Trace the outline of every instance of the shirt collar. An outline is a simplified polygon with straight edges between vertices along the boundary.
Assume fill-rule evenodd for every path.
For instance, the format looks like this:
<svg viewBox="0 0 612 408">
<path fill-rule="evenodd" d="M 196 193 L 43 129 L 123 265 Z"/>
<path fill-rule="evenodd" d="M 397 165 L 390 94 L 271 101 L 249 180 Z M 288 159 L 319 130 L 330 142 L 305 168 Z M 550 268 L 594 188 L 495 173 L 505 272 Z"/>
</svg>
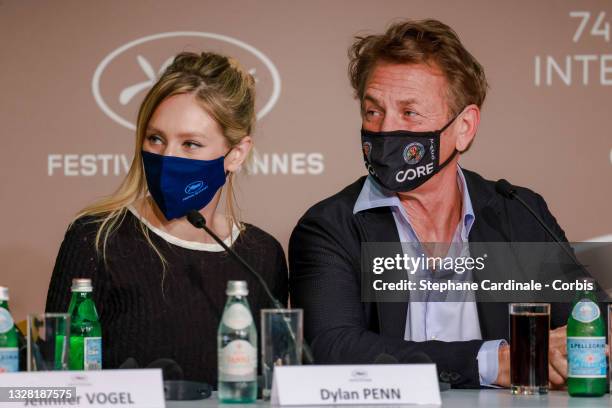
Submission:
<svg viewBox="0 0 612 408">
<path fill-rule="evenodd" d="M 462 194 L 462 218 L 464 227 L 461 232 L 462 238 L 466 242 L 470 232 L 475 220 L 475 214 L 473 208 L 466 181 L 461 167 L 457 164 L 457 179 L 460 190 Z"/>
<path fill-rule="evenodd" d="M 401 204 L 399 199 L 396 194 L 385 189 L 374 180 L 371 175 L 368 175 L 353 208 L 353 214 L 370 209 L 381 207 L 399 207 Z"/>
<path fill-rule="evenodd" d="M 368 175 L 353 208 L 353 214 L 370 209 L 382 207 L 395 207 L 402 210 L 400 201 L 396 193 L 387 190 L 383 188 L 373 179 L 371 175 Z M 457 180 L 462 197 L 462 212 L 463 228 L 461 228 L 461 238 L 466 241 L 475 220 L 475 216 L 466 181 L 460 166 L 457 165 Z"/>
</svg>

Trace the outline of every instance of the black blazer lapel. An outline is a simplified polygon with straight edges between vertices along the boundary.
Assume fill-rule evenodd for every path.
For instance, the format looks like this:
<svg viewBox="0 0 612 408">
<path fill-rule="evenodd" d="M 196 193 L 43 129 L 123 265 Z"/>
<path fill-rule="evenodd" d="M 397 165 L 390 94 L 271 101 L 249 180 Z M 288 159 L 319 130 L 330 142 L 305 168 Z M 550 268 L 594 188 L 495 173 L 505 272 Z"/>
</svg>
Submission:
<svg viewBox="0 0 612 408">
<path fill-rule="evenodd" d="M 511 241 L 511 231 L 507 216 L 503 198 L 495 192 L 493 187 L 478 175 L 467 170 L 463 170 L 475 215 L 475 221 L 469 235 L 469 243 L 506 242 Z M 501 339 L 507 339 L 509 326 L 508 303 L 500 302 L 478 302 L 477 307 L 482 338 L 486 340 Z M 482 256 L 479 252 L 483 250 L 482 246 L 475 246 L 470 243 L 470 252 L 473 257 Z M 503 268 L 505 265 L 490 265 L 490 258 L 487 262 L 487 268 Z M 474 280 L 480 284 L 480 279 L 475 275 Z"/>
<path fill-rule="evenodd" d="M 400 240 L 395 221 L 393 215 L 388 207 L 379 207 L 358 213 L 356 217 L 360 232 L 361 242 L 372 242 L 397 243 L 400 251 L 401 249 Z M 376 302 L 379 326 L 379 334 L 396 338 L 404 338 L 408 301 L 403 302 Z"/>
</svg>

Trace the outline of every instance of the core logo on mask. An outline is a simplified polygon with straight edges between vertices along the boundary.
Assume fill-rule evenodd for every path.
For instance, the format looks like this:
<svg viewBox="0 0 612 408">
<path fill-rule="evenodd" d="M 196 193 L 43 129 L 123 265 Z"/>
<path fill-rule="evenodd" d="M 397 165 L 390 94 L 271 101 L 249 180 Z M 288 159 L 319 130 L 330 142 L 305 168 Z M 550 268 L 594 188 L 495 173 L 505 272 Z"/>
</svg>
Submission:
<svg viewBox="0 0 612 408">
<path fill-rule="evenodd" d="M 409 143 L 405 148 L 403 152 L 403 157 L 405 162 L 410 165 L 416 164 L 421 161 L 425 154 L 425 149 L 422 144 L 417 142 Z"/>
<path fill-rule="evenodd" d="M 364 142 L 362 146 L 363 152 L 368 161 L 370 160 L 370 153 L 372 149 L 372 146 L 370 142 Z"/>
<path fill-rule="evenodd" d="M 195 181 L 190 183 L 186 186 L 184 191 L 187 196 L 183 198 L 183 201 L 187 200 L 195 196 L 208 188 L 207 184 L 203 181 L 199 180 L 200 181 Z"/>
</svg>

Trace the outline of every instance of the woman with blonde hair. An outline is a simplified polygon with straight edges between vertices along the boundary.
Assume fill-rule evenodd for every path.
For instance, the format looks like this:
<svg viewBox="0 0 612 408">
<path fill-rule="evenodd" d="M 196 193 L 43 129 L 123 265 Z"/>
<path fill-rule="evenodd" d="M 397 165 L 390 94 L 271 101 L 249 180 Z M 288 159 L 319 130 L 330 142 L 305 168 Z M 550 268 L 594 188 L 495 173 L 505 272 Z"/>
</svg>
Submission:
<svg viewBox="0 0 612 408">
<path fill-rule="evenodd" d="M 222 247 L 202 231 L 190 225 L 185 216 L 190 210 L 198 210 L 205 218 L 208 225 L 263 276 L 275 296 L 285 304 L 287 300 L 287 267 L 282 247 L 273 237 L 255 226 L 241 222 L 237 213 L 232 187 L 234 176 L 248 157 L 252 144 L 251 134 L 255 120 L 253 78 L 232 59 L 216 53 L 180 53 L 146 95 L 138 114 L 134 158 L 127 175 L 115 193 L 82 210 L 69 227 L 59 251 L 48 291 L 46 309 L 50 312 L 66 312 L 68 308 L 71 280 L 75 278 L 90 278 L 102 328 L 103 368 L 116 368 L 129 358 L 134 358 L 142 368 L 159 358 L 171 358 L 181 366 L 186 380 L 198 380 L 216 384 L 217 372 L 216 332 L 226 299 L 225 290 L 227 280 L 247 280 L 253 316 L 257 317 L 261 308 L 270 306 L 263 290 L 253 277 L 223 251 Z M 225 214 L 218 210 L 223 188 L 225 192 Z"/>
</svg>

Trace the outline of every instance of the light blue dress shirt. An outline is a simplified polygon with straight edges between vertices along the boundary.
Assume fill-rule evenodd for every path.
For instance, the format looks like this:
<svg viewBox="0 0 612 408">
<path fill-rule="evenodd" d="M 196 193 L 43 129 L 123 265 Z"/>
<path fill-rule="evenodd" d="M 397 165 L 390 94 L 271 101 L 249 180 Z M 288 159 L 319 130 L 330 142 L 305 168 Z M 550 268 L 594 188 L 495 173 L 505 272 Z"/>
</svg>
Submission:
<svg viewBox="0 0 612 408">
<path fill-rule="evenodd" d="M 477 310 L 475 302 L 415 302 L 409 301 L 406 317 L 406 323 L 405 340 L 416 341 L 438 340 L 443 341 L 464 341 L 478 339 L 482 339 L 481 335 Z M 389 207 L 393 215 L 401 242 L 408 243 L 419 243 L 418 238 L 411 225 L 409 217 L 396 194 L 382 189 L 369 175 L 353 208 L 353 213 L 379 207 Z M 497 377 L 498 371 L 498 350 L 500 345 L 505 343 L 505 340 L 484 341 L 477 356 L 480 380 L 480 384 L 484 386 L 491 385 Z M 452 239 L 453 244 L 464 243 L 466 248 L 470 231 L 475 219 L 475 216 L 466 183 L 461 168 L 457 165 L 457 180 L 462 196 L 462 216 Z"/>
</svg>

